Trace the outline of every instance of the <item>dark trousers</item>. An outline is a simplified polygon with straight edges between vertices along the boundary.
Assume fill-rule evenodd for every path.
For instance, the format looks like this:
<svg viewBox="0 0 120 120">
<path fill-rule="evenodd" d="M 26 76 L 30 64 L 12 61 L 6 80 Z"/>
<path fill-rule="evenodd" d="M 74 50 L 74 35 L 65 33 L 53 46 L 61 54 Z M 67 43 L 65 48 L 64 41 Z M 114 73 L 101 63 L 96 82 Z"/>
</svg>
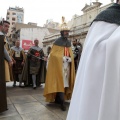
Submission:
<svg viewBox="0 0 120 120">
<path fill-rule="evenodd" d="M 55 102 L 60 104 L 64 104 L 65 100 L 64 102 L 64 93 L 62 92 L 57 92 L 55 100 Z"/>
<path fill-rule="evenodd" d="M 18 74 L 14 74 L 14 83 L 16 86 L 16 81 L 18 81 L 19 83 L 19 79 Z"/>
</svg>

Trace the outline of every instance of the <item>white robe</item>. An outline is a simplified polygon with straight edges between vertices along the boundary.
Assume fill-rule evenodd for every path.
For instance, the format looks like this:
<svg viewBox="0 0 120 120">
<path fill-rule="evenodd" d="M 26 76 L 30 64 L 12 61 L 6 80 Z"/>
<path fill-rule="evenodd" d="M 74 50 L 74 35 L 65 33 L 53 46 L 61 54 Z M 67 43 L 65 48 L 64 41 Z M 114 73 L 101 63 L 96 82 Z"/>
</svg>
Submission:
<svg viewBox="0 0 120 120">
<path fill-rule="evenodd" d="M 87 36 L 86 39 L 84 47 L 79 66 L 76 77 L 74 89 L 68 113 L 67 120 L 120 120 L 120 26 L 113 24 L 105 22 L 100 21 L 98 22 L 94 22 L 90 28 Z"/>
<path fill-rule="evenodd" d="M 64 88 L 67 87 L 69 87 L 69 83 L 70 75 L 70 66 L 71 58 L 66 56 L 64 56 L 63 59 L 63 76 L 64 84 Z"/>
</svg>

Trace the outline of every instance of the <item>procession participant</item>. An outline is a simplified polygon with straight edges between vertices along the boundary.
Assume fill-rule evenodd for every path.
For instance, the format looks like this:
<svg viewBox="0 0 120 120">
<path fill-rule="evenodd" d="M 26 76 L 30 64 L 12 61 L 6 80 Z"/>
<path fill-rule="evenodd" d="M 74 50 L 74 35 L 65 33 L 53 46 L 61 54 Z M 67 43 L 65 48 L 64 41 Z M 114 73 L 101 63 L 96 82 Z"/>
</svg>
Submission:
<svg viewBox="0 0 120 120">
<path fill-rule="evenodd" d="M 25 61 L 25 55 L 24 51 L 20 46 L 20 41 L 18 40 L 15 41 L 15 46 L 11 47 L 10 54 L 12 58 L 13 62 L 13 69 L 12 67 L 13 71 L 14 83 L 13 84 L 14 88 L 16 85 L 16 81 L 20 82 L 19 83 L 20 88 L 22 86 L 21 75 Z"/>
<path fill-rule="evenodd" d="M 10 56 L 10 48 L 7 38 L 7 36 L 6 36 L 8 32 L 10 24 L 8 21 L 3 20 L 3 27 L 2 32 L 5 36 L 4 43 L 5 48 L 7 51 Z M 6 82 L 14 81 L 13 80 L 12 69 L 11 65 L 10 67 L 8 63 L 5 59 L 5 78 Z"/>
<path fill-rule="evenodd" d="M 61 33 L 61 37 L 56 40 L 53 45 L 50 53 L 47 68 L 46 79 L 44 91 L 44 97 L 46 97 L 46 101 L 49 102 L 55 102 L 60 104 L 61 106 L 61 108 L 64 112 L 66 109 L 65 103 L 64 105 L 65 100 L 70 100 L 71 97 L 74 84 L 75 77 L 74 60 L 74 59 L 71 47 L 71 43 L 68 39 L 69 34 L 69 30 L 64 17 L 62 17 Z"/>
<path fill-rule="evenodd" d="M 4 37 L 5 37 L 3 33 L 2 32 L 3 26 L 3 22 L 4 21 L 0 20 L 0 66 L 1 64 L 0 71 L 0 113 L 6 111 L 7 109 L 7 100 L 6 91 L 5 76 L 5 63 L 4 65 L 5 58 L 6 60 L 9 64 L 11 67 L 12 65 L 12 61 L 8 53 L 7 52 L 5 47 L 4 46 Z"/>
<path fill-rule="evenodd" d="M 120 1 L 117 2 L 119 3 L 114 3 L 114 4 L 103 11 L 95 18 L 89 30 L 85 41 L 80 63 L 77 73 L 76 80 L 72 97 L 70 107 L 68 113 L 67 120 L 120 120 L 120 111 L 119 113 L 120 105 Z"/>
<path fill-rule="evenodd" d="M 42 82 L 43 84 L 45 77 L 45 73 L 44 58 L 44 53 L 42 49 L 42 47 L 41 49 L 38 45 L 39 43 L 38 39 L 35 39 L 34 42 L 34 46 L 33 46 L 29 49 L 27 55 L 28 53 L 27 57 L 29 58 L 27 58 L 25 67 L 23 71 L 22 80 L 25 81 L 26 86 L 27 85 L 31 85 L 31 84 L 33 85 L 33 89 L 36 89 L 36 87 L 41 85 Z"/>
<path fill-rule="evenodd" d="M 78 39 L 74 39 L 72 42 L 73 47 L 72 48 L 74 56 L 74 58 L 75 70 L 77 73 L 77 70 L 79 63 L 81 55 L 82 49 L 82 47 L 78 45 L 77 40 Z"/>
</svg>

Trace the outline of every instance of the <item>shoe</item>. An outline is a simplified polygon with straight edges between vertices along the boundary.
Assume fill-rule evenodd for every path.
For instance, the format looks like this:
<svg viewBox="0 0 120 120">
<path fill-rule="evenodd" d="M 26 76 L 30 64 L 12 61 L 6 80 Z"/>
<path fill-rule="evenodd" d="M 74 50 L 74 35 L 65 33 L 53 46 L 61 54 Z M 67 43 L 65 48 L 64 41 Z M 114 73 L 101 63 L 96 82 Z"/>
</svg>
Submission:
<svg viewBox="0 0 120 120">
<path fill-rule="evenodd" d="M 33 88 L 34 89 L 36 89 L 36 85 L 34 83 Z"/>
<path fill-rule="evenodd" d="M 39 86 L 40 87 L 42 87 L 41 83 Z"/>
<path fill-rule="evenodd" d="M 36 87 L 33 87 L 33 89 L 36 89 Z"/>
<path fill-rule="evenodd" d="M 63 103 L 61 106 L 61 110 L 64 111 L 66 111 L 66 107 Z"/>
<path fill-rule="evenodd" d="M 20 85 L 19 83 L 19 87 L 22 87 L 21 83 Z"/>
</svg>

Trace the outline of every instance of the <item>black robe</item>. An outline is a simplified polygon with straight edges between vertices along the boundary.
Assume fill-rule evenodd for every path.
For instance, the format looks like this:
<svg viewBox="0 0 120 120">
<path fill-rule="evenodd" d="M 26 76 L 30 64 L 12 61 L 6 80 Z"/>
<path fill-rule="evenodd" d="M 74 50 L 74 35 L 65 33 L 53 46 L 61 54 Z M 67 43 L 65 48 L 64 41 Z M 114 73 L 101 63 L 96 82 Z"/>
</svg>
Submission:
<svg viewBox="0 0 120 120">
<path fill-rule="evenodd" d="M 23 69 L 22 76 L 22 82 L 26 83 L 25 84 L 25 86 L 29 86 L 32 85 L 32 75 L 30 73 L 30 59 L 31 55 L 28 54 L 27 56 L 25 65 Z M 40 63 L 39 66 L 39 68 L 40 66 L 39 71 L 37 75 L 36 85 L 39 86 L 40 86 L 41 83 L 45 83 L 46 69 L 46 61 L 42 60 L 44 59 L 39 59 Z M 42 53 L 43 51 L 40 52 L 44 55 L 44 53 Z"/>
<path fill-rule="evenodd" d="M 5 73 L 4 58 L 4 36 L 2 35 L 0 35 L 0 113 L 6 111 L 7 110 L 7 106 L 6 91 L 6 86 L 5 77 Z"/>
</svg>

